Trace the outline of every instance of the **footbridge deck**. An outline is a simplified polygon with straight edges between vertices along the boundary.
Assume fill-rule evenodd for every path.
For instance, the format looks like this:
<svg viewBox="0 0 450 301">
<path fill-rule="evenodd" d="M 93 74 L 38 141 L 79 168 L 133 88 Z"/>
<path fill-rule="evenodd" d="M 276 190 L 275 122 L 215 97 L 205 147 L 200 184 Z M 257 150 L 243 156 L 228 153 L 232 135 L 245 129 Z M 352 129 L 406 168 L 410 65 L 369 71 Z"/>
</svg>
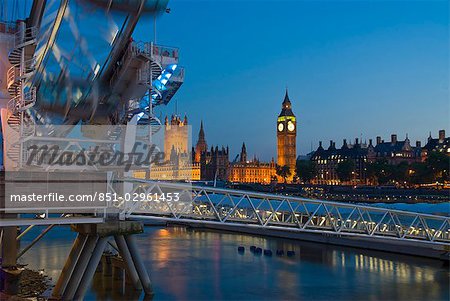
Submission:
<svg viewBox="0 0 450 301">
<path fill-rule="evenodd" d="M 290 196 L 196 186 L 185 184 L 156 182 L 134 179 L 123 180 L 134 185 L 129 200 L 122 199 L 118 205 L 124 218 L 167 222 L 257 234 L 270 235 L 352 246 L 448 259 L 448 251 L 450 251 L 450 217 L 369 206 L 357 204 L 315 200 Z"/>
</svg>

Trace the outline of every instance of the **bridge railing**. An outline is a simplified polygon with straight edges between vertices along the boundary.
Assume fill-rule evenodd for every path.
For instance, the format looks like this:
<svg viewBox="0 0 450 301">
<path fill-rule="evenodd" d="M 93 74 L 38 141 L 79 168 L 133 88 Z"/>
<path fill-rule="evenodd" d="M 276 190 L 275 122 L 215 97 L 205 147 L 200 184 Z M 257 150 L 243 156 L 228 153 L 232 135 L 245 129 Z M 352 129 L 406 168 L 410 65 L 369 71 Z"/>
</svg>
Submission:
<svg viewBox="0 0 450 301">
<path fill-rule="evenodd" d="M 124 181 L 133 184 L 133 189 L 127 199 L 123 198 L 121 202 L 116 203 L 125 218 L 149 218 L 195 222 L 238 224 L 281 229 L 292 231 L 317 232 L 346 236 L 378 237 L 402 240 L 419 240 L 423 242 L 442 244 L 450 244 L 450 217 L 375 207 L 349 203 L 342 203 L 271 194 L 196 186 L 179 183 L 165 183 L 134 179 L 125 179 Z"/>
</svg>

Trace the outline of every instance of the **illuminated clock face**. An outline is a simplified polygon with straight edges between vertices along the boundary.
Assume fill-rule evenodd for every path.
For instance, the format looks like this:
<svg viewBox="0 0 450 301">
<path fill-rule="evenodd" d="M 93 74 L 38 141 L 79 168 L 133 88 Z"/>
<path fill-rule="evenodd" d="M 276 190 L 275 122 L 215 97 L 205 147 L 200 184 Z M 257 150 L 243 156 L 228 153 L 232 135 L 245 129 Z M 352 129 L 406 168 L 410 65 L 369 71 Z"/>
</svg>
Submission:
<svg viewBox="0 0 450 301">
<path fill-rule="evenodd" d="M 289 121 L 288 124 L 287 129 L 288 127 L 289 132 L 290 130 L 291 132 L 295 130 L 295 126 L 293 122 Z"/>
<path fill-rule="evenodd" d="M 283 123 L 279 123 L 278 126 L 278 131 L 281 131 L 279 132 L 283 131 L 284 127 Z"/>
</svg>

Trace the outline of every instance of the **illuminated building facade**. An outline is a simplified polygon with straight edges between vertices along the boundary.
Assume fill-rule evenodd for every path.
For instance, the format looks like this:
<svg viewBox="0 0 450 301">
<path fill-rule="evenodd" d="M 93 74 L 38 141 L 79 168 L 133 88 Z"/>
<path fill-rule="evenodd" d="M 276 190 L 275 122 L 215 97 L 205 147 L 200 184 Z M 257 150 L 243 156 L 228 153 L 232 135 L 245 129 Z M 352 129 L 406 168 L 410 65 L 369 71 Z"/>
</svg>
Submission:
<svg viewBox="0 0 450 301">
<path fill-rule="evenodd" d="M 445 137 L 445 130 L 440 130 L 439 133 L 438 138 L 432 138 L 431 133 L 430 134 L 428 138 L 427 143 L 422 149 L 422 151 L 421 155 L 423 162 L 431 152 L 439 152 L 444 153 L 448 156 L 450 156 L 450 137 Z"/>
<path fill-rule="evenodd" d="M 396 165 L 405 162 L 409 164 L 422 161 L 426 158 L 426 153 L 433 149 L 447 152 L 449 145 L 449 139 L 445 137 L 445 132 L 440 131 L 440 139 L 429 139 L 429 143 L 422 149 L 420 141 L 416 142 L 415 146 L 412 146 L 408 137 L 401 141 L 397 139 L 397 134 L 391 134 L 391 141 L 385 142 L 379 135 L 376 139 L 376 145 L 372 145 L 372 139 L 369 140 L 369 144 L 360 143 L 359 139 L 355 139 L 355 144 L 351 145 L 344 139 L 342 147 L 338 150 L 335 146 L 335 142 L 331 141 L 328 149 L 324 149 L 321 142 L 311 158 L 316 167 L 316 173 L 314 179 L 312 180 L 313 184 L 328 185 L 365 185 L 370 184 L 367 175 L 367 163 L 374 162 L 380 160 L 386 160 L 388 164 Z M 350 181 L 343 182 L 340 180 L 336 171 L 338 164 L 348 160 L 353 161 L 355 167 Z"/>
<path fill-rule="evenodd" d="M 161 165 L 155 165 L 151 166 L 149 175 L 147 171 L 138 171 L 134 172 L 134 176 L 138 178 L 148 178 L 153 180 L 174 181 L 193 181 L 200 180 L 200 164 L 192 161 L 192 156 L 189 152 L 190 147 L 189 142 L 189 130 L 187 117 L 185 116 L 183 120 L 178 115 L 172 115 L 171 119 L 165 118 L 164 127 L 164 161 L 168 163 Z"/>
<path fill-rule="evenodd" d="M 229 148 L 215 146 L 211 146 L 210 151 L 205 151 L 201 153 L 200 163 L 201 175 L 201 179 L 206 181 L 211 180 L 218 180 L 225 181 L 228 179 L 229 167 Z"/>
<path fill-rule="evenodd" d="M 385 142 L 379 135 L 376 139 L 376 145 L 374 149 L 374 152 L 369 155 L 369 160 L 372 161 L 383 159 L 387 160 L 388 164 L 396 165 L 402 162 L 406 162 L 409 164 L 421 161 L 421 145 L 420 141 L 416 141 L 416 146 L 412 146 L 408 137 L 406 137 L 404 141 L 399 141 L 396 134 L 391 134 L 391 141 Z"/>
<path fill-rule="evenodd" d="M 174 154 L 187 154 L 189 149 L 189 140 L 188 121 L 185 115 L 183 120 L 178 116 L 172 114 L 170 122 L 167 116 L 165 117 L 164 128 L 164 146 L 165 160 L 170 160 Z"/>
<path fill-rule="evenodd" d="M 208 148 L 205 136 L 203 121 L 201 124 L 197 142 L 195 147 L 192 148 L 192 156 L 193 164 L 199 167 L 199 173 L 200 175 L 199 180 L 205 181 L 218 180 L 226 181 L 228 179 L 229 169 L 229 148 L 223 146 L 220 148 L 217 146 L 211 146 L 210 151 Z"/>
<path fill-rule="evenodd" d="M 204 130 L 203 126 L 203 122 L 201 122 L 200 130 L 199 133 L 198 140 L 196 144 L 195 148 L 193 151 L 194 156 L 193 161 L 196 162 L 200 162 L 201 156 L 202 153 L 207 151 L 208 149 L 207 143 L 206 142 Z"/>
<path fill-rule="evenodd" d="M 281 166 L 287 166 L 290 168 L 291 174 L 290 180 L 292 180 L 295 171 L 297 154 L 296 156 L 296 145 L 297 127 L 296 118 L 292 110 L 291 102 L 288 95 L 288 91 L 286 90 L 285 98 L 282 104 L 282 109 L 277 119 L 277 164 Z"/>
<path fill-rule="evenodd" d="M 241 152 L 239 156 L 239 161 L 231 163 L 230 167 L 229 180 L 230 182 L 247 183 L 254 183 L 269 184 L 276 176 L 276 164 L 273 158 L 270 163 L 264 163 L 255 158 L 249 162 L 247 159 L 247 153 L 245 143 L 242 146 Z"/>
<path fill-rule="evenodd" d="M 347 143 L 346 139 L 344 139 L 342 147 L 337 150 L 335 142 L 331 141 L 328 149 L 324 149 L 321 141 L 316 152 L 312 155 L 311 160 L 315 163 L 316 169 L 316 174 L 312 181 L 313 184 L 324 185 L 334 185 L 347 184 L 351 185 L 362 184 L 367 184 L 366 169 L 369 154 L 372 153 L 374 148 L 370 139 L 369 145 L 360 144 L 359 139 L 355 139 L 355 143 L 352 145 Z M 355 168 L 350 181 L 344 183 L 340 180 L 336 171 L 338 164 L 348 160 L 353 161 Z"/>
</svg>

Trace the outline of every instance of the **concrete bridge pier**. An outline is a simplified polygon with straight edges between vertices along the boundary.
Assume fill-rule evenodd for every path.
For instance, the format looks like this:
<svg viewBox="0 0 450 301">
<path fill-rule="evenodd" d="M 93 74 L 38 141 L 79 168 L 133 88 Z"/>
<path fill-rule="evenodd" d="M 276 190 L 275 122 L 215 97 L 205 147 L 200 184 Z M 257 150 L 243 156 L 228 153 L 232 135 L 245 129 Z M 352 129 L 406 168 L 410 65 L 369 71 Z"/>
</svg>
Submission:
<svg viewBox="0 0 450 301">
<path fill-rule="evenodd" d="M 143 232 L 143 223 L 134 221 L 124 221 L 114 220 L 99 224 L 87 224 L 73 225 L 72 229 L 78 233 L 60 276 L 52 293 L 52 297 L 56 299 L 69 300 L 82 300 L 87 291 L 110 238 L 114 237 L 117 244 L 119 254 L 125 263 L 126 272 L 131 280 L 133 287 L 137 290 L 143 289 L 146 295 L 153 295 L 153 292 L 150 279 L 135 242 L 133 235 L 138 234 Z"/>
</svg>

